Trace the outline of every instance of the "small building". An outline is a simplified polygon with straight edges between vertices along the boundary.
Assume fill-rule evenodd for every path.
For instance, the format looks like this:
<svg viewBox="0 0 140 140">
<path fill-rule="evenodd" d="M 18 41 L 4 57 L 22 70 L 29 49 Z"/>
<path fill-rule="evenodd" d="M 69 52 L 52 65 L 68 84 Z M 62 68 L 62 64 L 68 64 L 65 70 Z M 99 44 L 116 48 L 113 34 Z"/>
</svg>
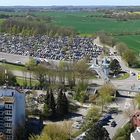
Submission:
<svg viewBox="0 0 140 140">
<path fill-rule="evenodd" d="M 130 139 L 131 140 L 140 140 L 140 127 L 137 127 L 135 131 L 132 133 L 131 132 Z"/>
<path fill-rule="evenodd" d="M 132 119 L 132 123 L 134 128 L 140 127 L 140 110 L 138 111 L 137 111 L 133 114 Z"/>
</svg>

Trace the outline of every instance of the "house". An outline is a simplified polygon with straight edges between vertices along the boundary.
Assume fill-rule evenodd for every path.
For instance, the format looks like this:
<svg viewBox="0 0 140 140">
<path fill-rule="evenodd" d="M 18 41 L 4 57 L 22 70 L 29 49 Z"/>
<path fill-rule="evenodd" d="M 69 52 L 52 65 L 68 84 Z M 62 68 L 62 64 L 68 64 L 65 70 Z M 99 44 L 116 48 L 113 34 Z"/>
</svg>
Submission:
<svg viewBox="0 0 140 140">
<path fill-rule="evenodd" d="M 132 123 L 134 128 L 140 127 L 140 110 L 138 111 L 137 111 L 133 114 L 132 119 Z"/>
<path fill-rule="evenodd" d="M 132 133 L 131 132 L 130 139 L 131 140 L 140 140 L 140 127 L 137 127 L 135 131 Z"/>
</svg>

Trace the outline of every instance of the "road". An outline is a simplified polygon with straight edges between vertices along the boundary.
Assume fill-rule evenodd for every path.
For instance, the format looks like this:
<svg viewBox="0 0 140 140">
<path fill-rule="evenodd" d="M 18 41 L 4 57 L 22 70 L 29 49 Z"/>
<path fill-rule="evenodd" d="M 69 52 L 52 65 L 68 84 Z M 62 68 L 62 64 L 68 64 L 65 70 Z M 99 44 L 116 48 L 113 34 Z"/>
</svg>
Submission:
<svg viewBox="0 0 140 140">
<path fill-rule="evenodd" d="M 27 63 L 29 60 L 29 56 L 24 56 L 20 55 L 12 54 L 1 52 L 0 53 L 0 60 L 5 59 L 7 62 L 16 63 L 16 61 L 19 61 L 23 64 Z"/>
<path fill-rule="evenodd" d="M 109 122 L 107 126 L 104 126 L 107 130 L 109 133 L 111 140 L 116 133 L 118 129 L 123 127 L 130 119 L 128 114 L 130 113 L 130 114 L 132 113 L 134 109 L 134 105 L 133 100 L 132 98 L 128 98 L 121 97 L 117 98 L 116 104 L 112 104 L 108 107 L 115 107 L 117 106 L 119 110 L 123 111 L 118 113 L 119 114 L 114 114 L 113 117 L 113 119 Z M 111 127 L 111 123 L 112 121 L 116 121 L 116 125 L 117 124 L 115 127 Z M 127 92 L 121 92 L 121 95 L 126 95 L 124 96 L 128 95 L 129 97 L 129 93 Z M 133 96 L 135 96 L 134 93 Z"/>
<path fill-rule="evenodd" d="M 120 93 L 125 96 L 127 95 L 131 96 L 135 96 L 137 94 L 132 92 L 130 94 L 128 91 L 137 91 L 138 93 L 139 89 L 138 89 L 140 86 L 140 81 L 137 80 L 137 75 L 140 71 L 130 68 L 125 64 L 127 63 L 123 61 L 120 56 L 117 55 L 112 55 L 114 56 L 109 56 L 113 59 L 117 59 L 119 62 L 121 66 L 122 70 L 127 72 L 130 73 L 130 77 L 126 79 L 122 80 L 111 80 L 111 83 L 117 88 L 115 89 L 120 89 Z M 118 129 L 123 127 L 130 119 L 126 114 L 131 113 L 134 111 L 134 106 L 133 99 L 131 98 L 126 98 L 122 97 L 124 98 L 118 98 L 117 104 L 116 104 L 121 111 L 122 109 L 122 113 L 120 113 L 116 115 L 113 116 L 113 120 L 115 120 L 117 124 L 117 126 L 116 127 L 112 127 L 110 126 L 111 122 L 106 126 L 105 127 L 109 133 L 111 140 L 116 133 Z M 109 48 L 111 53 L 114 54 L 115 51 L 117 51 L 113 48 L 107 46 L 105 46 Z M 99 40 L 99 38 L 97 38 L 96 43 L 97 44 L 101 46 L 103 46 L 102 45 Z M 134 72 L 136 75 L 136 76 L 132 76 L 131 73 L 132 72 Z M 125 114 L 124 112 L 129 112 Z M 109 105 L 112 106 L 113 106 L 113 104 Z M 125 90 L 127 91 L 123 91 L 124 90 Z"/>
</svg>

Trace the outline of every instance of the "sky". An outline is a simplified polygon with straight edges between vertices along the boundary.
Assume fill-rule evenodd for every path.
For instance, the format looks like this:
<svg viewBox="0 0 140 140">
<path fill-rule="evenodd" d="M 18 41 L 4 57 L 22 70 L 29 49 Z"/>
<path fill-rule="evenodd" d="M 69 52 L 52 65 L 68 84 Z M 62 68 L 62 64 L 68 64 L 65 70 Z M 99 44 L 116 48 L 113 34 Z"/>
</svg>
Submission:
<svg viewBox="0 0 140 140">
<path fill-rule="evenodd" d="M 78 6 L 87 5 L 93 6 L 96 5 L 140 5 L 140 0 L 0 0 L 0 6 L 14 6 L 18 5 L 31 6 L 46 6 L 59 5 L 57 6 L 62 5 L 71 5 L 76 6 L 80 5 Z"/>
</svg>

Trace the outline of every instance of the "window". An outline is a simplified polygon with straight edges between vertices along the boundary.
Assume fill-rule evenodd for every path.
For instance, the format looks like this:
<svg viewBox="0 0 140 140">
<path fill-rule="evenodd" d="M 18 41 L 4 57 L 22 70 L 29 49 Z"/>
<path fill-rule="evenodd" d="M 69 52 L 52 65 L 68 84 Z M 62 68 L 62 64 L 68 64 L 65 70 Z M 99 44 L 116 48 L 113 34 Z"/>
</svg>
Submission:
<svg viewBox="0 0 140 140">
<path fill-rule="evenodd" d="M 12 133 L 12 129 L 8 129 L 7 128 L 6 133 L 11 134 Z"/>
<path fill-rule="evenodd" d="M 8 109 L 12 109 L 12 104 L 5 104 L 5 108 Z"/>
<path fill-rule="evenodd" d="M 11 135 L 7 135 L 7 140 L 11 140 L 12 138 L 12 136 Z"/>
<path fill-rule="evenodd" d="M 12 117 L 5 117 L 5 121 L 12 121 Z"/>
<path fill-rule="evenodd" d="M 5 113 L 5 115 L 12 115 L 12 110 L 6 110 Z"/>
</svg>

